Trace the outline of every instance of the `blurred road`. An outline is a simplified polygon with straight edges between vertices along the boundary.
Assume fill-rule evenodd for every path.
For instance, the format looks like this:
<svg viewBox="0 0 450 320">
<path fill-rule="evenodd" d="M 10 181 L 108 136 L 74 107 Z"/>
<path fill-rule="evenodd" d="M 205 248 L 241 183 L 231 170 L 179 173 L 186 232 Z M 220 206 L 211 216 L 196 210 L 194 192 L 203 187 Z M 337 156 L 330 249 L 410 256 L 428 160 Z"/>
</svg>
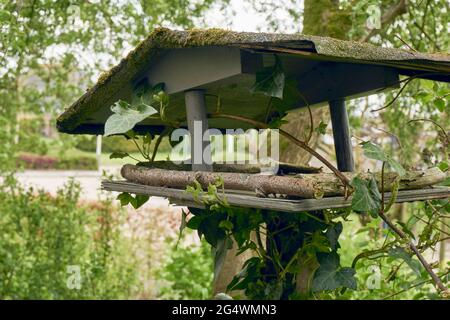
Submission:
<svg viewBox="0 0 450 320">
<path fill-rule="evenodd" d="M 30 187 L 42 189 L 52 194 L 56 193 L 58 189 L 63 187 L 71 178 L 81 184 L 82 190 L 82 198 L 86 200 L 94 200 L 101 196 L 100 184 L 102 179 L 104 178 L 103 173 L 103 169 L 108 175 L 112 174 L 118 177 L 119 175 L 120 167 L 110 167 L 106 168 L 102 168 L 102 171 L 87 171 L 69 170 L 65 171 L 57 170 L 28 170 L 15 174 L 20 183 L 25 187 Z"/>
</svg>

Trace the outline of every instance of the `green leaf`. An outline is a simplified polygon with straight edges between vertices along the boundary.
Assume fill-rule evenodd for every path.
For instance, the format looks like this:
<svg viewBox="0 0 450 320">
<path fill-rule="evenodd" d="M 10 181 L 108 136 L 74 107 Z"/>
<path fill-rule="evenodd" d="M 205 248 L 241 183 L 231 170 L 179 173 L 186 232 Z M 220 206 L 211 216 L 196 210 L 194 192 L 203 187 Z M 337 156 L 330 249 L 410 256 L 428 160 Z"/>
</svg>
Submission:
<svg viewBox="0 0 450 320">
<path fill-rule="evenodd" d="M 120 200 L 121 206 L 125 206 L 129 204 L 130 202 L 134 200 L 134 199 L 129 193 L 125 192 L 123 192 L 117 196 L 117 200 Z"/>
<path fill-rule="evenodd" d="M 336 274 L 336 279 L 342 288 L 343 287 L 355 290 L 357 289 L 357 282 L 355 278 L 355 273 L 356 273 L 354 269 L 349 267 L 344 267 L 339 270 Z"/>
<path fill-rule="evenodd" d="M 217 246 L 213 248 L 214 258 L 214 279 L 217 279 L 224 263 L 227 251 L 231 248 L 233 244 L 230 238 L 222 238 L 224 239 L 219 239 L 217 243 Z"/>
<path fill-rule="evenodd" d="M 365 156 L 371 159 L 379 160 L 384 162 L 388 161 L 387 155 L 385 153 L 379 146 L 369 141 L 366 141 L 359 144 L 363 147 L 364 154 Z"/>
<path fill-rule="evenodd" d="M 372 217 L 376 218 L 381 207 L 381 195 L 378 189 L 377 183 L 373 177 L 368 181 L 357 176 L 351 181 L 351 185 L 355 188 L 352 199 L 352 209 L 357 212 L 369 212 L 372 216 Z"/>
<path fill-rule="evenodd" d="M 275 56 L 275 65 L 273 66 L 264 68 L 256 73 L 256 79 L 255 83 L 250 90 L 253 93 L 261 93 L 268 96 L 283 99 L 283 92 L 285 84 L 285 77 L 282 66 L 280 58 L 277 56 Z"/>
<path fill-rule="evenodd" d="M 444 112 L 446 103 L 444 99 L 440 98 L 435 98 L 433 102 L 435 106 L 440 112 Z"/>
<path fill-rule="evenodd" d="M 334 290 L 338 288 L 344 287 L 356 290 L 357 284 L 355 277 L 354 276 L 356 271 L 352 268 L 340 268 L 339 255 L 334 251 L 330 253 L 318 253 L 317 256 L 320 267 L 316 272 L 313 280 L 312 289 L 314 292 L 330 290 Z"/>
<path fill-rule="evenodd" d="M 299 85 L 297 81 L 294 77 L 286 77 L 284 87 L 282 98 L 273 98 L 271 102 L 273 106 L 280 114 L 282 118 L 288 110 L 294 107 L 298 102 L 303 100 L 301 94 L 299 90 Z"/>
<path fill-rule="evenodd" d="M 318 126 L 314 129 L 315 131 L 316 132 L 322 135 L 325 135 L 326 133 L 327 123 L 325 123 L 321 121 Z"/>
<path fill-rule="evenodd" d="M 200 215 L 196 215 L 189 219 L 189 220 L 186 225 L 186 227 L 191 228 L 189 229 L 197 230 L 199 227 L 204 218 L 205 217 Z"/>
<path fill-rule="evenodd" d="M 406 173 L 405 169 L 395 160 L 389 155 L 384 152 L 379 146 L 369 141 L 365 141 L 360 144 L 362 147 L 364 151 L 364 155 L 369 158 L 385 162 L 387 162 L 390 167 L 401 176 L 404 176 Z"/>
<path fill-rule="evenodd" d="M 225 230 L 227 230 L 231 231 L 233 228 L 233 223 L 231 221 L 227 220 L 224 220 L 219 223 L 219 227 Z"/>
<path fill-rule="evenodd" d="M 105 136 L 109 136 L 115 134 L 125 133 L 132 129 L 138 123 L 142 121 L 153 114 L 157 113 L 157 110 L 151 106 L 146 104 L 140 104 L 134 107 L 124 101 L 120 100 L 111 107 L 111 110 L 113 113 L 107 120 L 105 124 Z"/>
<path fill-rule="evenodd" d="M 406 252 L 403 248 L 399 247 L 389 248 L 388 255 L 391 257 L 395 259 L 401 259 L 405 261 L 411 269 L 417 276 L 421 276 L 421 271 L 422 265 L 418 261 L 413 259 L 411 255 Z"/>
<path fill-rule="evenodd" d="M 129 156 L 129 154 L 124 152 L 114 152 L 108 157 L 111 159 L 122 159 L 128 156 Z"/>
<path fill-rule="evenodd" d="M 11 15 L 9 11 L 5 10 L 0 10 L 0 21 L 5 21 L 10 19 Z"/>
<path fill-rule="evenodd" d="M 339 237 L 342 232 L 343 228 L 342 222 L 339 222 L 334 225 L 328 228 L 325 234 L 326 238 L 327 238 L 332 251 L 336 251 L 340 246 L 338 242 Z"/>
<path fill-rule="evenodd" d="M 446 172 L 449 168 L 450 167 L 448 163 L 444 161 L 443 161 L 439 163 L 438 166 L 438 167 L 441 171 Z"/>
<path fill-rule="evenodd" d="M 147 195 L 136 195 L 134 199 L 133 197 L 133 201 L 130 201 L 131 205 L 136 209 L 137 209 L 147 202 L 149 200 L 149 196 Z"/>
</svg>

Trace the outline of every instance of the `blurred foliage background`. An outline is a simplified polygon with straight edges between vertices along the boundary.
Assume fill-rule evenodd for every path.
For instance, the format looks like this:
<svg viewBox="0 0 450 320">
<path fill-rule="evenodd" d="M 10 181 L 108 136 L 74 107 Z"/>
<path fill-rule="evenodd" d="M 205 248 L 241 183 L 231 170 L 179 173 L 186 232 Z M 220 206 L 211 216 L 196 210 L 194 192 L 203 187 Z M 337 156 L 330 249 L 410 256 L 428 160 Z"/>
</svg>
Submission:
<svg viewBox="0 0 450 320">
<path fill-rule="evenodd" d="M 390 0 L 384 1 L 362 0 L 303 0 L 269 1 L 200 0 L 104 1 L 0 0 L 0 205 L 0 299 L 143 298 L 208 298 L 211 294 L 212 262 L 208 247 L 190 233 L 175 248 L 180 211 L 167 206 L 138 211 L 121 209 L 109 198 L 92 203 L 84 200 L 76 183 L 71 182 L 56 195 L 22 187 L 15 179 L 15 172 L 21 168 L 36 169 L 98 169 L 95 154 L 95 137 L 58 135 L 54 126 L 56 116 L 94 83 L 99 75 L 116 63 L 154 28 L 160 26 L 176 28 L 234 27 L 233 16 L 240 10 L 250 10 L 260 18 L 253 28 L 258 31 L 301 32 L 326 35 L 403 49 L 448 54 L 450 3 L 446 0 Z M 414 79 L 408 84 L 390 107 L 375 111 L 394 99 L 399 90 L 352 101 L 349 105 L 352 134 L 355 139 L 355 154 L 358 170 L 373 168 L 373 163 L 362 158 L 362 152 L 356 144 L 361 139 L 374 141 L 382 145 L 406 167 L 418 169 L 438 165 L 444 172 L 449 169 L 450 93 L 448 84 Z M 435 290 L 427 280 L 427 275 L 411 268 L 402 260 L 391 256 L 373 260 L 362 260 L 357 266 L 360 290 L 339 296 L 344 299 L 419 298 L 436 298 Z M 346 223 L 342 237 L 342 259 L 347 265 L 362 251 L 380 247 L 385 239 L 381 221 L 355 218 Z M 413 223 L 415 232 L 421 234 L 431 218 L 430 207 L 423 204 L 397 206 L 395 214 L 399 222 Z M 135 152 L 135 146 L 123 138 L 111 137 L 103 140 L 103 151 L 107 153 L 116 151 Z M 334 153 L 330 138 L 331 130 L 327 114 L 321 114 L 322 121 L 328 125 L 326 134 L 318 138 L 316 147 L 333 159 Z M 82 290 L 69 290 L 67 268 L 70 264 L 80 266 L 83 276 Z M 445 245 L 441 245 L 429 255 L 439 264 L 442 270 L 446 270 Z M 435 225 L 439 225 L 441 239 L 448 239 L 448 211 Z M 381 275 L 380 290 L 367 289 L 367 279 L 377 272 Z M 161 148 L 162 157 L 171 150 L 167 140 Z M 378 29 L 368 28 L 368 21 L 379 21 Z M 104 156 L 102 165 L 115 165 Z M 328 22 L 317 24 L 317 15 Z"/>
</svg>

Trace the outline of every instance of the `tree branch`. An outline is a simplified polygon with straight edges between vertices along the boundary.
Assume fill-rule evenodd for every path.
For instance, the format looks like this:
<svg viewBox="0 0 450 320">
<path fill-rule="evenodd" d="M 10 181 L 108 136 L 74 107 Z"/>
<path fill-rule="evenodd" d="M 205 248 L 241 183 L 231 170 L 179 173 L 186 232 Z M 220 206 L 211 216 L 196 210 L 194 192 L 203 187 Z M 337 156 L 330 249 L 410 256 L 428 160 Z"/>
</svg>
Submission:
<svg viewBox="0 0 450 320">
<path fill-rule="evenodd" d="M 382 28 L 380 29 L 371 29 L 369 33 L 360 39 L 360 41 L 365 42 L 369 40 L 372 37 L 377 34 L 387 25 L 391 23 L 399 16 L 407 12 L 407 0 L 400 0 L 397 4 L 392 7 L 387 11 L 385 13 L 381 18 L 381 22 Z"/>
</svg>

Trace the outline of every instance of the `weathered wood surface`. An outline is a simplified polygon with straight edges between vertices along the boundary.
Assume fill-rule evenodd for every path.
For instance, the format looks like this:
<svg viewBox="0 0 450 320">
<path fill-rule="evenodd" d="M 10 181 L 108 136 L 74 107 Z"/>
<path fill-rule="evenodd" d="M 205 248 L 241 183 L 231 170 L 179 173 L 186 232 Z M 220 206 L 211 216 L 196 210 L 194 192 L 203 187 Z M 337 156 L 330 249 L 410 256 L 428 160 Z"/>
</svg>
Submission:
<svg viewBox="0 0 450 320">
<path fill-rule="evenodd" d="M 219 178 L 223 181 L 225 189 L 253 191 L 260 195 L 265 196 L 272 194 L 276 194 L 306 198 L 316 198 L 319 196 L 326 196 L 345 195 L 345 190 L 340 180 L 333 173 L 303 174 L 298 174 L 294 176 L 285 176 L 237 173 L 221 172 L 185 171 L 153 169 L 126 164 L 122 167 L 121 174 L 128 181 L 144 185 L 184 189 L 189 185 L 194 185 L 194 182 L 198 182 L 205 190 L 210 184 L 214 184 Z M 411 171 L 401 178 L 400 183 L 400 190 L 407 189 L 416 189 L 440 183 L 446 178 L 446 174 L 436 168 L 432 168 L 424 171 Z M 384 190 L 389 191 L 393 182 L 397 177 L 397 173 L 387 173 L 385 176 L 385 185 Z M 357 175 L 364 179 L 369 179 L 373 176 L 368 173 L 361 174 L 351 173 L 345 173 L 346 177 L 350 180 Z M 376 181 L 380 181 L 380 174 L 375 174 Z"/>
<path fill-rule="evenodd" d="M 322 198 L 323 199 L 303 199 L 299 200 L 274 198 L 261 198 L 247 192 L 243 193 L 234 191 L 228 191 L 225 195 L 228 202 L 232 206 L 244 207 L 274 210 L 285 212 L 295 212 L 350 207 L 352 197 L 346 198 L 342 196 Z M 195 201 L 192 195 L 184 190 L 171 188 L 150 186 L 123 181 L 110 181 L 106 180 L 102 182 L 102 189 L 109 191 L 126 192 L 153 196 L 166 197 L 175 205 L 203 208 L 203 204 Z M 424 189 L 408 190 L 399 191 L 396 201 L 398 203 L 450 198 L 450 187 L 443 187 L 437 186 Z M 391 194 L 387 191 L 385 201 L 389 201 Z"/>
</svg>

